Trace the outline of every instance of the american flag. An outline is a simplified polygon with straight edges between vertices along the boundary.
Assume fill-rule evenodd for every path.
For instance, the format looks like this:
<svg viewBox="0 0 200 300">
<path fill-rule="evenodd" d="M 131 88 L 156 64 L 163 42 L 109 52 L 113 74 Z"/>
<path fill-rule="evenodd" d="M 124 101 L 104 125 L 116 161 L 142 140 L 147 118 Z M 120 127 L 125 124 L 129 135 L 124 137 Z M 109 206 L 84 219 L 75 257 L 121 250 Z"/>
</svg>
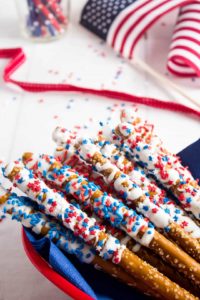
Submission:
<svg viewBox="0 0 200 300">
<path fill-rule="evenodd" d="M 142 36 L 160 17 L 178 7 L 180 7 L 195 2 L 190 0 L 89 0 L 84 7 L 82 13 L 80 23 L 89 30 L 97 35 L 104 40 L 119 54 L 126 58 L 132 59 L 134 55 L 134 50 L 136 45 Z M 174 59 L 174 54 L 179 48 L 175 45 L 178 41 L 173 40 L 172 46 L 170 50 L 168 68 L 174 70 L 174 66 L 178 64 L 180 70 L 180 60 Z M 183 7 L 179 16 L 181 18 L 185 8 Z M 200 5 L 198 11 L 200 16 Z M 180 26 L 178 20 L 177 27 Z M 200 30 L 198 30 L 198 34 L 200 34 Z M 197 63 L 200 64 L 200 59 Z M 199 25 L 200 23 L 200 18 L 199 19 Z"/>
<path fill-rule="evenodd" d="M 193 3 L 186 5 L 180 9 L 173 35 L 169 53 L 168 58 L 168 69 L 173 73 L 180 76 L 200 76 L 200 2 L 193 2 Z"/>
</svg>

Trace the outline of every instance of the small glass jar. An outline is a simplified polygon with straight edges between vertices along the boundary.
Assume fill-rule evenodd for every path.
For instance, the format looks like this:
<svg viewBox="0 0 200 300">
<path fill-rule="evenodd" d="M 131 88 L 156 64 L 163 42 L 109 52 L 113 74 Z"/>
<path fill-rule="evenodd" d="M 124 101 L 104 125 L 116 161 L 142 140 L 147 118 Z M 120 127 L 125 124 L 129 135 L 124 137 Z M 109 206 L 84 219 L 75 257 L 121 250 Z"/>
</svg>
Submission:
<svg viewBox="0 0 200 300">
<path fill-rule="evenodd" d="M 17 0 L 17 6 L 19 14 L 20 20 L 20 26 L 23 36 L 34 41 L 43 42 L 54 40 L 59 38 L 63 36 L 66 31 L 69 20 L 69 0 Z"/>
</svg>

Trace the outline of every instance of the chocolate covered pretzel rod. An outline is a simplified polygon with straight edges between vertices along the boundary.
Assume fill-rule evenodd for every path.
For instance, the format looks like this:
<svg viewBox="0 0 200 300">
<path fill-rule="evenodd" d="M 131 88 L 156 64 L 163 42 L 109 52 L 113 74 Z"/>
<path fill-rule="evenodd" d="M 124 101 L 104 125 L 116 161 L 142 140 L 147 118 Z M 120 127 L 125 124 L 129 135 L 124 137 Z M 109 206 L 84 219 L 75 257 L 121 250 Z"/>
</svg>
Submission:
<svg viewBox="0 0 200 300">
<path fill-rule="evenodd" d="M 87 181 L 87 179 L 82 177 L 67 166 L 62 166 L 60 162 L 56 161 L 54 157 L 42 155 L 39 158 L 33 157 L 29 160 L 28 167 L 32 168 L 37 171 L 49 181 L 62 188 L 66 193 L 71 195 L 88 207 L 90 205 L 93 207 L 94 211 L 99 217 L 109 221 L 114 227 L 118 227 L 125 231 L 129 235 L 144 246 L 148 247 L 177 269 L 180 273 L 194 281 L 195 284 L 199 285 L 200 271 L 200 265 L 194 260 L 179 248 L 157 232 L 152 230 L 149 223 L 129 208 L 124 205 L 116 199 L 100 191 L 99 188 L 92 183 Z M 145 228 L 146 230 L 144 235 Z"/>
<path fill-rule="evenodd" d="M 24 168 L 17 163 L 7 165 L 3 173 L 19 188 L 28 195 L 29 195 L 31 199 L 42 205 L 46 213 L 55 217 L 62 221 L 63 225 L 72 230 L 75 235 L 79 235 L 86 243 L 91 243 L 104 259 L 109 259 L 116 263 L 131 275 L 135 276 L 139 280 L 155 291 L 165 299 L 194 299 L 194 296 L 177 285 L 164 276 L 155 269 L 128 250 L 125 246 L 120 245 L 119 241 L 110 235 L 100 229 L 93 219 L 89 218 L 81 211 L 68 203 L 60 194 L 55 192 L 49 188 L 39 179 L 34 177 L 32 172 Z"/>
<path fill-rule="evenodd" d="M 142 138 L 146 140 L 145 141 L 149 143 L 150 142 L 156 145 L 161 145 L 161 141 L 158 137 L 158 136 L 154 134 L 153 129 L 154 131 L 154 126 L 151 124 L 147 123 L 147 121 L 143 122 L 143 120 L 139 117 L 137 113 L 137 109 L 130 109 L 124 110 L 126 109 L 122 110 L 120 114 L 120 118 L 121 122 L 125 120 L 130 123 L 135 127 L 137 133 L 137 141 L 139 141 L 142 135 Z M 108 140 L 109 140 L 120 145 L 123 141 L 120 137 L 116 135 L 113 129 L 117 123 L 109 121 L 110 122 L 103 123 L 105 122 L 100 122 L 101 127 L 98 133 L 99 139 Z"/>
<path fill-rule="evenodd" d="M 76 150 L 74 146 L 74 142 L 76 137 L 73 133 L 67 131 L 65 128 L 57 127 L 53 133 L 53 139 L 57 142 L 58 146 L 54 152 L 54 156 L 61 161 L 63 165 L 68 165 L 78 171 L 80 175 L 82 175 L 86 177 L 91 181 L 98 185 L 105 191 L 109 193 L 114 191 L 110 187 L 110 186 L 106 184 L 101 175 L 94 171 L 91 166 L 90 166 L 80 159 L 78 155 L 76 154 Z"/>
<path fill-rule="evenodd" d="M 38 211 L 36 205 L 31 201 L 23 197 L 19 197 L 15 194 L 11 194 L 7 192 L 2 188 L 0 191 L 0 210 L 6 215 L 10 215 L 12 219 L 22 223 L 23 226 L 31 230 L 35 233 L 39 235 L 44 236 L 48 238 L 54 242 L 57 246 L 65 252 L 69 254 L 74 255 L 82 262 L 96 266 L 110 275 L 119 279 L 124 282 L 128 285 L 138 289 L 141 292 L 147 295 L 150 295 L 157 298 L 159 296 L 150 289 L 141 283 L 139 280 L 135 279 L 122 270 L 121 268 L 115 265 L 108 261 L 105 261 L 100 257 L 96 255 L 94 249 L 90 246 L 86 244 L 80 239 L 73 234 L 70 230 L 66 230 L 63 226 L 46 216 L 42 213 Z"/>
<path fill-rule="evenodd" d="M 147 142 L 142 134 L 136 130 L 136 129 L 132 124 L 128 122 L 124 122 L 124 118 L 121 123 L 114 129 L 110 129 L 110 136 L 112 141 L 114 137 L 114 139 L 119 142 L 124 142 L 129 148 L 131 152 L 134 156 L 134 159 L 155 176 L 166 188 L 170 189 L 173 194 L 178 198 L 179 202 L 183 208 L 187 211 L 191 212 L 200 221 L 200 187 L 186 167 L 183 167 L 180 162 L 180 159 L 175 155 L 169 152 L 161 146 L 155 145 L 155 143 L 151 142 Z M 152 141 L 155 139 L 152 137 Z M 106 135 L 109 136 L 108 132 Z"/>
<path fill-rule="evenodd" d="M 58 223 L 48 217 L 43 213 L 37 210 L 35 203 L 24 197 L 20 197 L 15 194 L 11 194 L 7 191 L 1 188 L 0 189 L 0 210 L 6 215 L 11 215 L 12 219 L 22 223 L 23 226 L 30 229 L 38 235 L 45 236 L 52 240 L 56 240 L 61 248 L 67 252 L 67 253 L 74 254 L 83 262 L 88 263 L 92 262 L 94 258 L 95 252 L 91 247 L 87 245 L 81 240 L 76 237 L 72 238 L 74 234 L 70 231 L 65 229 Z M 68 245 L 68 240 L 70 242 Z"/>
<path fill-rule="evenodd" d="M 143 131 L 148 131 L 150 134 L 148 140 L 146 139 L 144 134 L 141 134 L 137 135 L 138 140 L 140 139 L 157 147 L 162 147 L 163 143 L 161 139 L 155 133 L 154 134 L 153 125 L 151 133 L 149 130 L 149 126 L 152 126 L 145 120 L 144 120 L 138 115 L 137 110 L 134 110 L 126 108 L 127 109 L 122 109 L 120 113 L 120 120 L 122 124 L 123 122 L 132 124 L 137 132 L 140 133 L 141 130 L 137 130 L 139 129 L 136 127 L 143 128 Z M 181 162 L 179 157 L 178 156 L 173 154 L 174 159 L 173 160 L 173 164 L 181 166 Z M 185 172 L 187 172 L 187 177 L 190 177 L 192 180 L 193 178 L 193 177 L 190 171 L 186 168 Z M 135 125 L 136 123 L 137 121 L 137 126 Z M 120 137 L 116 137 L 114 138 L 118 138 Z M 157 140 L 157 144 L 156 142 Z"/>
<path fill-rule="evenodd" d="M 81 175 L 88 178 L 88 180 L 89 180 L 100 186 L 100 188 L 108 193 L 112 193 L 114 192 L 112 187 L 105 182 L 103 178 L 100 174 L 93 170 L 92 166 L 88 165 L 84 161 L 80 159 L 78 155 L 74 153 L 72 156 L 69 153 L 65 148 L 61 147 L 57 147 L 54 152 L 54 157 L 60 161 L 63 165 L 67 165 L 74 169 Z"/>
<path fill-rule="evenodd" d="M 176 155 L 171 153 L 170 156 L 171 163 L 173 166 L 174 167 L 178 167 L 181 171 L 184 168 L 184 171 L 182 175 L 184 179 L 192 182 L 195 180 L 194 179 L 190 171 L 189 171 L 188 167 L 184 167 L 183 166 L 180 159 L 181 158 Z M 140 139 L 146 143 L 151 144 L 152 147 L 155 148 L 162 150 L 160 151 L 168 152 L 167 150 L 163 149 L 162 145 L 163 145 L 162 141 L 158 138 L 158 136 L 153 133 L 153 130 L 148 140 L 145 137 L 145 135 L 138 135 L 137 133 L 137 137 L 138 141 Z M 135 129 L 137 130 L 134 124 L 135 124 L 135 120 L 138 119 L 136 116 L 136 114 L 131 110 L 123 109 L 120 116 L 121 122 L 126 122 L 131 124 L 134 125 Z M 140 126 L 148 130 L 147 122 L 142 120 L 143 119 L 139 118 L 140 121 Z M 159 142 L 156 141 L 160 140 L 159 141 Z M 195 184 L 197 183 L 196 181 Z"/>
<path fill-rule="evenodd" d="M 117 165 L 112 163 L 106 156 L 104 150 L 102 154 L 98 146 L 94 144 L 94 142 L 89 139 L 83 139 L 82 141 L 75 143 L 74 139 L 74 148 L 78 150 L 75 152 L 88 163 L 92 164 L 96 171 L 103 175 L 108 184 L 113 184 L 114 188 L 126 202 L 134 208 L 136 208 L 138 212 L 149 218 L 152 223 L 158 228 L 165 230 L 170 237 L 176 242 L 189 254 L 198 261 L 200 262 L 200 243 L 177 224 L 172 216 L 168 213 L 164 207 L 157 202 L 155 197 L 151 198 L 145 189 L 141 187 L 142 183 L 141 181 L 139 186 L 137 182 L 132 179 L 126 174 L 120 170 Z M 194 235 L 198 237 L 200 236 L 200 231 L 197 225 L 191 220 L 193 227 L 198 232 Z M 67 131 L 63 131 L 61 136 L 63 141 L 68 141 L 67 135 Z M 109 149 L 107 144 L 107 149 L 106 154 L 109 155 L 113 149 L 112 144 Z M 123 157 L 117 164 L 121 166 L 122 162 L 125 158 Z M 58 134 L 58 127 L 54 135 Z"/>
</svg>

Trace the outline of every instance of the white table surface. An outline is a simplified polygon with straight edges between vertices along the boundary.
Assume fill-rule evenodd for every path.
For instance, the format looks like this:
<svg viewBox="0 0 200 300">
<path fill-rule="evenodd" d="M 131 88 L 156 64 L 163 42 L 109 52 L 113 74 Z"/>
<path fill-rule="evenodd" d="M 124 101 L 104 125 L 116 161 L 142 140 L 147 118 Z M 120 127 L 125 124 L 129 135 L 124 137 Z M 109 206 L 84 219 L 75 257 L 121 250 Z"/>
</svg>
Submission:
<svg viewBox="0 0 200 300">
<path fill-rule="evenodd" d="M 68 82 L 85 86 L 104 87 L 167 100 L 178 100 L 188 105 L 186 100 L 178 96 L 170 90 L 166 91 L 144 73 L 134 69 L 128 65 L 103 43 L 78 25 L 79 14 L 85 0 L 72 1 L 71 22 L 65 37 L 58 41 L 45 44 L 35 44 L 23 39 L 20 35 L 14 0 L 0 0 L 0 48 L 22 46 L 27 54 L 27 63 L 16 73 L 15 78 L 33 81 L 50 82 Z M 11 90 L 4 84 L 1 75 L 0 90 L 0 157 L 7 161 L 18 158 L 25 151 L 52 153 L 54 145 L 51 139 L 52 130 L 57 125 L 62 125 L 69 128 L 80 125 L 89 127 L 92 132 L 96 120 L 109 118 L 113 111 L 120 106 L 122 102 L 85 95 L 50 93 L 31 94 L 24 92 L 20 93 Z M 0 300 L 61 299 L 69 299 L 61 292 L 38 273 L 28 260 L 22 247 L 20 225 L 8 220 L 0 223 Z M 167 73 L 165 65 L 171 35 L 177 12 L 175 12 L 159 21 L 140 43 L 137 49 L 137 54 L 157 70 L 174 81 L 182 85 L 185 90 L 196 98 L 200 97 L 200 79 L 178 79 Z M 177 152 L 192 142 L 199 138 L 199 120 L 179 114 L 140 106 L 141 114 L 155 123 L 156 130 L 170 150 Z M 0 65 L 1 74 L 7 61 L 1 60 Z"/>
</svg>

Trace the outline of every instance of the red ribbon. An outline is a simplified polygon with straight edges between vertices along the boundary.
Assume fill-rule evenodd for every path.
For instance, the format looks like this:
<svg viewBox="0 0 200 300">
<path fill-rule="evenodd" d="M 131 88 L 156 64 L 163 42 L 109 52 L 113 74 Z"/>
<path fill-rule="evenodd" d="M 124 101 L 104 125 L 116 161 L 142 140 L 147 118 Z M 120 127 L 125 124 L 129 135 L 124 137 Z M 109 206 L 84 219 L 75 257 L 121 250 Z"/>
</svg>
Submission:
<svg viewBox="0 0 200 300">
<path fill-rule="evenodd" d="M 116 91 L 112 90 L 98 89 L 88 88 L 67 84 L 34 83 L 15 80 L 11 78 L 12 74 L 25 62 L 26 58 L 25 54 L 21 48 L 13 48 L 11 49 L 0 49 L 0 58 L 11 59 L 11 60 L 5 68 L 3 75 L 5 82 L 13 84 L 29 92 L 45 92 L 49 91 L 72 92 L 77 92 L 90 94 L 110 98 L 112 99 L 126 101 L 134 103 L 172 111 L 195 115 L 196 117 L 200 118 L 200 111 L 191 108 L 181 104 L 168 101 L 164 101 L 152 98 L 146 97 L 141 97 L 131 94 Z"/>
</svg>

